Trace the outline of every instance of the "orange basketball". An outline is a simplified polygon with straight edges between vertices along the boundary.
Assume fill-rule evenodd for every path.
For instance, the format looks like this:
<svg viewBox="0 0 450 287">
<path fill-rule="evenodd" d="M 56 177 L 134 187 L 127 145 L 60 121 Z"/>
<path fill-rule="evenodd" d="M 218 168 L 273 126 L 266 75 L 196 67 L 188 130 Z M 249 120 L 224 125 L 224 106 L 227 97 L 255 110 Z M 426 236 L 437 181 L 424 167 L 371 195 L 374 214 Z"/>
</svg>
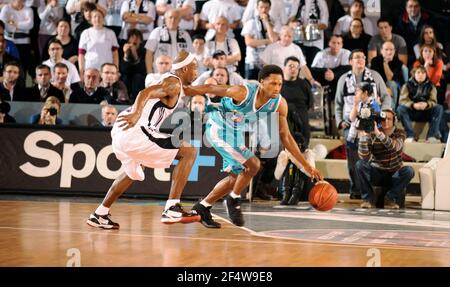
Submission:
<svg viewBox="0 0 450 287">
<path fill-rule="evenodd" d="M 338 194 L 334 186 L 329 183 L 325 181 L 318 181 L 315 185 L 311 190 L 309 194 L 309 201 L 312 206 L 317 210 L 322 211 L 327 211 L 332 209 L 336 205 L 338 198 Z"/>
</svg>

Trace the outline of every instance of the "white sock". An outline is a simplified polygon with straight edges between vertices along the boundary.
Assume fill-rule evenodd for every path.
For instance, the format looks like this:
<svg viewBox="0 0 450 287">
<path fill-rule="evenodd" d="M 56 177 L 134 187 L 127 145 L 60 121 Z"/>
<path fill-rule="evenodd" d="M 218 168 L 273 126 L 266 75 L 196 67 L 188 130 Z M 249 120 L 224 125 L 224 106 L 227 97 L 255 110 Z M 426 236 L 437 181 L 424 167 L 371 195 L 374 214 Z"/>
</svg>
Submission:
<svg viewBox="0 0 450 287">
<path fill-rule="evenodd" d="M 106 207 L 102 204 L 100 205 L 99 205 L 95 212 L 96 214 L 101 215 L 105 215 L 109 214 L 109 212 L 110 208 Z"/>
<path fill-rule="evenodd" d="M 164 211 L 165 210 L 167 210 L 172 206 L 173 206 L 178 203 L 180 203 L 180 199 L 170 199 L 168 200 L 167 201 L 165 207 Z"/>
<path fill-rule="evenodd" d="M 239 198 L 241 197 L 239 193 L 239 195 L 237 194 L 233 191 L 233 193 L 232 191 L 229 195 L 234 199 Z"/>
<path fill-rule="evenodd" d="M 213 205 L 210 204 L 204 200 L 203 200 L 199 203 L 205 207 L 209 207 Z"/>
</svg>

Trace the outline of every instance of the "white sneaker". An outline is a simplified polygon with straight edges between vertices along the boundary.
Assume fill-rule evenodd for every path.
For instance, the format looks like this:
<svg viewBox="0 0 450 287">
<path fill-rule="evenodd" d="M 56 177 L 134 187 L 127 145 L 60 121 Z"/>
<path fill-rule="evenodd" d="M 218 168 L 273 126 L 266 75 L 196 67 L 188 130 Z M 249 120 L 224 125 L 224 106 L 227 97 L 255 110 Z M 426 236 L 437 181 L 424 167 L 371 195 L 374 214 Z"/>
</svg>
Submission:
<svg viewBox="0 0 450 287">
<path fill-rule="evenodd" d="M 277 159 L 277 164 L 274 172 L 274 176 L 276 180 L 280 180 L 287 166 L 289 160 L 287 154 L 284 150 L 282 150 L 279 155 Z"/>
<path fill-rule="evenodd" d="M 295 158 L 290 152 L 286 150 L 286 153 L 290 161 L 292 161 L 300 171 L 309 177 L 310 177 L 310 174 L 309 173 L 305 171 L 304 166 L 298 161 Z M 316 153 L 313 150 L 307 149 L 303 155 L 304 156 L 306 161 L 313 167 L 315 168 L 315 157 Z"/>
<path fill-rule="evenodd" d="M 409 137 L 405 139 L 405 143 L 410 143 L 415 142 L 415 139 L 413 137 Z"/>
<path fill-rule="evenodd" d="M 429 137 L 426 142 L 429 143 L 436 144 L 441 143 L 441 141 L 434 137 Z"/>
</svg>

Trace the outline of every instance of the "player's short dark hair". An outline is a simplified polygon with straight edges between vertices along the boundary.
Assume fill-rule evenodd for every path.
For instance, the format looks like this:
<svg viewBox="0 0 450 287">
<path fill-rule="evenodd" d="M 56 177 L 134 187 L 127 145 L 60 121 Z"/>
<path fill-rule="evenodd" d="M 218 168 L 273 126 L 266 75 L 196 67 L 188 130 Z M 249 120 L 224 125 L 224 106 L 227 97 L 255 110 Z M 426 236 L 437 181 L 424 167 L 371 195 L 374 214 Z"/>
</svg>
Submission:
<svg viewBox="0 0 450 287">
<path fill-rule="evenodd" d="M 259 72 L 258 77 L 258 81 L 260 81 L 268 77 L 272 74 L 278 74 L 282 76 L 283 78 L 283 71 L 279 66 L 275 65 L 265 65 Z"/>
<path fill-rule="evenodd" d="M 286 66 L 289 61 L 293 61 L 294 62 L 300 63 L 300 61 L 297 57 L 293 56 L 290 56 L 286 58 L 284 62 L 284 66 Z"/>
</svg>

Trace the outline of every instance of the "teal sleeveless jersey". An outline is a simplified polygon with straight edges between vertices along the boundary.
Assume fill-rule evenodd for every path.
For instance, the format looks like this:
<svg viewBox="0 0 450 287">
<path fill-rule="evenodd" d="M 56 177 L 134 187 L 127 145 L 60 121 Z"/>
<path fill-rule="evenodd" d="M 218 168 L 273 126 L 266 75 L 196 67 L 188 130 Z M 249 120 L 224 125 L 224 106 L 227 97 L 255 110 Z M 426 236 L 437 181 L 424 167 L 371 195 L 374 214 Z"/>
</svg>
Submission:
<svg viewBox="0 0 450 287">
<path fill-rule="evenodd" d="M 226 97 L 222 98 L 219 107 L 210 113 L 209 121 L 211 121 L 216 125 L 220 127 L 240 130 L 244 129 L 244 125 L 256 122 L 260 118 L 264 117 L 266 113 L 276 112 L 281 100 L 281 95 L 279 95 L 273 99 L 272 98 L 257 110 L 255 107 L 256 99 L 259 89 L 259 84 L 248 83 L 244 86 L 247 88 L 247 97 L 239 104 L 235 104 L 231 98 Z"/>
</svg>

